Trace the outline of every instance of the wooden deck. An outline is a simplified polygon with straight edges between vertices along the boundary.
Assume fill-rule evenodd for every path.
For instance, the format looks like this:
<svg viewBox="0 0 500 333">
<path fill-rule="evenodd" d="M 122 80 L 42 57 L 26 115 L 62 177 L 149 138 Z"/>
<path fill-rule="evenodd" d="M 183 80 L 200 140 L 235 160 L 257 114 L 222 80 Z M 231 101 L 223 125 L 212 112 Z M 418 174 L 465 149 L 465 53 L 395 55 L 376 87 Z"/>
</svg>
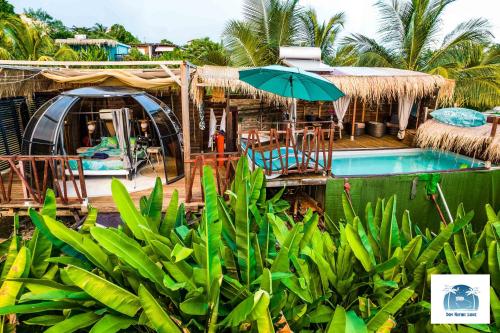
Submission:
<svg viewBox="0 0 500 333">
<path fill-rule="evenodd" d="M 354 140 L 350 140 L 350 136 L 345 136 L 341 139 L 336 139 L 334 142 L 333 149 L 336 150 L 363 149 L 369 149 L 400 148 L 407 148 L 411 147 L 413 139 L 413 135 L 409 133 L 406 138 L 402 141 L 393 136 L 388 135 L 378 138 L 368 135 L 364 135 L 355 137 Z"/>
</svg>

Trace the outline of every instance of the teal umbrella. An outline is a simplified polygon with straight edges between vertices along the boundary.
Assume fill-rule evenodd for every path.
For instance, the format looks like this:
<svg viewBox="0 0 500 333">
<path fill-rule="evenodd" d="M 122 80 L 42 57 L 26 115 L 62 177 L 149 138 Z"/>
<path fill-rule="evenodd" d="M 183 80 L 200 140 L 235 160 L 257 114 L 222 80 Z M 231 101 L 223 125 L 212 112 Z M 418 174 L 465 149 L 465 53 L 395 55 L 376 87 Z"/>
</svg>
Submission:
<svg viewBox="0 0 500 333">
<path fill-rule="evenodd" d="M 344 93 L 337 88 L 334 84 L 319 75 L 294 67 L 287 67 L 276 65 L 269 65 L 271 66 L 260 67 L 239 71 L 239 79 L 251 85 L 256 88 L 285 97 L 296 98 L 309 101 L 334 101 L 344 96 Z"/>
</svg>

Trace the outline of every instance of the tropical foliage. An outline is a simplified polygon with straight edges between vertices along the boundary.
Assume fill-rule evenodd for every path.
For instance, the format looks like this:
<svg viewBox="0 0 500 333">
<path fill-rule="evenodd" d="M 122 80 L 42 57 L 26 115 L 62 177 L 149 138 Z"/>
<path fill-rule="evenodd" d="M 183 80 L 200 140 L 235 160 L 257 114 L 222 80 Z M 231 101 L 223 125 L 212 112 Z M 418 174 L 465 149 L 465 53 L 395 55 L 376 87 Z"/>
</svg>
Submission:
<svg viewBox="0 0 500 333">
<path fill-rule="evenodd" d="M 466 213 L 460 206 L 454 223 L 440 228 L 440 233 L 422 232 L 412 221 L 407 210 L 399 222 L 396 216 L 396 197 L 378 201 L 374 207 L 368 204 L 362 218 L 352 210 L 348 198 L 344 196 L 345 220 L 335 223 L 328 220 L 320 224 L 319 216 L 309 211 L 300 222 L 287 215 L 288 204 L 280 198 L 282 191 L 269 199 L 266 195 L 264 174 L 260 169 L 250 172 L 245 157 L 239 161 L 235 180 L 226 200 L 216 194 L 213 170 L 205 166 L 203 179 L 205 207 L 200 216 L 188 221 L 182 204 L 178 205 L 178 194 L 174 193 L 163 217 L 161 209 L 163 202 L 162 186 L 159 179 L 150 196 L 141 199 L 139 209 L 134 206 L 124 186 L 115 179 L 112 185 L 113 197 L 124 223 L 116 229 L 96 226 L 97 213 L 93 208 L 77 232 L 56 219 L 55 197 L 49 191 L 43 208 L 39 213 L 30 209 L 31 220 L 36 227 L 32 239 L 23 242 L 17 234 L 18 222 L 16 218 L 13 238 L 1 244 L 3 262 L 0 289 L 0 316 L 5 329 L 34 327 L 53 332 L 71 332 L 81 329 L 92 332 L 115 332 L 121 329 L 140 331 L 177 332 L 225 331 L 286 332 L 294 331 L 337 332 L 388 332 L 392 329 L 413 332 L 471 332 L 496 330 L 495 325 L 457 326 L 429 325 L 429 278 L 433 273 L 490 273 L 492 281 L 492 312 L 497 324 L 500 317 L 498 295 L 500 291 L 499 257 L 500 215 L 487 206 L 488 221 L 480 233 L 472 232 L 472 212 Z"/>
<path fill-rule="evenodd" d="M 491 48 L 493 54 L 484 56 L 478 55 L 478 51 L 489 53 L 489 45 L 493 39 L 489 30 L 490 24 L 484 19 L 472 19 L 460 24 L 445 36 L 441 43 L 436 46 L 437 36 L 441 31 L 444 10 L 456 0 L 400 0 L 398 1 L 379 1 L 376 5 L 379 9 L 382 18 L 379 31 L 380 39 L 378 40 L 359 34 L 354 34 L 346 39 L 347 43 L 356 47 L 360 55 L 358 63 L 365 66 L 377 66 L 392 67 L 440 74 L 446 77 L 457 81 L 457 101 L 475 107 L 494 106 L 499 104 L 500 94 L 500 63 L 498 57 L 494 55 L 498 48 Z"/>
</svg>

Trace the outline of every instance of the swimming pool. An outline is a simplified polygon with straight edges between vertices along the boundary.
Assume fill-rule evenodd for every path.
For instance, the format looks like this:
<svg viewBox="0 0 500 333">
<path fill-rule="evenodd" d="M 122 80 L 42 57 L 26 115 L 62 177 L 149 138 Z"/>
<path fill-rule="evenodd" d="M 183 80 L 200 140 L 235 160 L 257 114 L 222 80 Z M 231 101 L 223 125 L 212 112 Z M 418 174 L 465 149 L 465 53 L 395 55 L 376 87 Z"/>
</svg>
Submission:
<svg viewBox="0 0 500 333">
<path fill-rule="evenodd" d="M 429 172 L 464 169 L 465 168 L 479 168 L 484 167 L 484 162 L 480 160 L 474 160 L 468 157 L 454 153 L 424 149 L 391 149 L 389 150 L 381 150 L 333 152 L 332 173 L 335 176 L 362 176 Z M 323 165 L 323 157 L 320 153 L 319 163 Z"/>
</svg>

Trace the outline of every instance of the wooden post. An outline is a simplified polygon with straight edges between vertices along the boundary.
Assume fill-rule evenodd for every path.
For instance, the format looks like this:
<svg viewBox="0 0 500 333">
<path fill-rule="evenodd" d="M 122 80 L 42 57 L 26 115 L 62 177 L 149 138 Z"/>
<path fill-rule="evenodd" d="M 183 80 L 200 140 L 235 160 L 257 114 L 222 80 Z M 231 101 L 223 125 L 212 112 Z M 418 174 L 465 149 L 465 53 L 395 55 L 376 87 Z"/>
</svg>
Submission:
<svg viewBox="0 0 500 333">
<path fill-rule="evenodd" d="M 490 137 L 494 138 L 496 135 L 498 124 L 500 119 L 499 117 L 495 117 L 493 120 L 492 128 L 490 133 Z"/>
<path fill-rule="evenodd" d="M 376 115 L 375 122 L 378 122 L 379 110 L 379 103 L 377 100 L 376 111 Z"/>
<path fill-rule="evenodd" d="M 320 100 L 318 108 L 318 118 L 321 118 L 322 110 L 323 101 L 322 103 Z"/>
<path fill-rule="evenodd" d="M 183 62 L 180 67 L 181 71 L 181 95 L 182 127 L 183 138 L 184 158 L 184 163 L 185 185 L 185 193 L 189 193 L 189 186 L 191 174 L 190 165 L 191 150 L 190 135 L 190 128 L 189 105 L 189 89 L 188 91 L 189 83 L 189 67 L 187 63 Z"/>
<path fill-rule="evenodd" d="M 364 123 L 365 121 L 366 104 L 366 100 L 363 100 L 362 111 L 362 118 L 361 122 Z"/>
<path fill-rule="evenodd" d="M 351 141 L 354 141 L 355 128 L 356 122 L 355 123 L 356 115 L 357 101 L 357 97 L 355 97 L 354 100 L 353 110 L 352 119 L 351 139 Z"/>
</svg>

